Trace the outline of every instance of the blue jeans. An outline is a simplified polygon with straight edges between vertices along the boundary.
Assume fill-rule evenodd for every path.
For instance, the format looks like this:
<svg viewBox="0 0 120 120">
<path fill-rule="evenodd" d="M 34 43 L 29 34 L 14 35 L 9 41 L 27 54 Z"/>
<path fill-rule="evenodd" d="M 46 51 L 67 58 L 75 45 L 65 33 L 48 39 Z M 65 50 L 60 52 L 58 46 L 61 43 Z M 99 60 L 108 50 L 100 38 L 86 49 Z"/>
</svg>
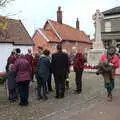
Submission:
<svg viewBox="0 0 120 120">
<path fill-rule="evenodd" d="M 110 83 L 105 83 L 105 88 L 108 89 L 113 90 L 115 86 L 114 80 L 111 80 Z"/>
<path fill-rule="evenodd" d="M 38 85 L 38 90 L 37 88 L 38 92 L 38 97 L 42 97 L 40 96 L 46 97 L 47 91 L 47 80 L 45 80 L 45 78 L 41 76 L 39 76 L 39 79 L 37 83 Z"/>
</svg>

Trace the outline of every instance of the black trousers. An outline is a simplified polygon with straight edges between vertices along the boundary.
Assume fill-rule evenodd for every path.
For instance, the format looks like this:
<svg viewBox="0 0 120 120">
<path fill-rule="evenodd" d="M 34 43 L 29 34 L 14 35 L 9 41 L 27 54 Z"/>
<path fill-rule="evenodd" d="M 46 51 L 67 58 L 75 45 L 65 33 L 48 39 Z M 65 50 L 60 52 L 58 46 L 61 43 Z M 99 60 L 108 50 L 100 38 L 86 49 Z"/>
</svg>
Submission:
<svg viewBox="0 0 120 120">
<path fill-rule="evenodd" d="M 19 82 L 18 85 L 20 97 L 20 104 L 24 105 L 28 104 L 29 90 L 29 80 L 27 80 L 25 81 Z"/>
<path fill-rule="evenodd" d="M 80 92 L 82 91 L 82 79 L 83 69 L 78 69 L 80 70 L 75 70 L 75 77 L 76 89 L 79 93 Z"/>
<path fill-rule="evenodd" d="M 17 99 L 17 95 L 16 90 L 14 87 L 13 89 L 9 89 L 9 100 L 16 100 Z"/>
<path fill-rule="evenodd" d="M 48 91 L 52 91 L 51 78 L 52 80 L 51 76 L 52 78 L 52 74 L 50 72 L 47 82 L 47 89 Z"/>
<path fill-rule="evenodd" d="M 65 75 L 54 75 L 55 82 L 56 94 L 57 97 L 64 97 L 65 87 Z"/>
</svg>

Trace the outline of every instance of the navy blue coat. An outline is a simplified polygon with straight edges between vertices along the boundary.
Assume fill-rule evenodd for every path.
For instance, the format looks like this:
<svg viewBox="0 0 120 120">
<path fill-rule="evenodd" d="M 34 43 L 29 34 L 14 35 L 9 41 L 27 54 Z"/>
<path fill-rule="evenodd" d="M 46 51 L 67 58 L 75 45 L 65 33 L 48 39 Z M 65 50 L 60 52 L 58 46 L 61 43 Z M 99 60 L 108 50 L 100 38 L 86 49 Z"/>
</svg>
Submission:
<svg viewBox="0 0 120 120">
<path fill-rule="evenodd" d="M 41 55 L 37 65 L 37 71 L 39 76 L 41 77 L 46 81 L 47 81 L 50 73 L 50 61 L 49 57 L 42 55 Z"/>
</svg>

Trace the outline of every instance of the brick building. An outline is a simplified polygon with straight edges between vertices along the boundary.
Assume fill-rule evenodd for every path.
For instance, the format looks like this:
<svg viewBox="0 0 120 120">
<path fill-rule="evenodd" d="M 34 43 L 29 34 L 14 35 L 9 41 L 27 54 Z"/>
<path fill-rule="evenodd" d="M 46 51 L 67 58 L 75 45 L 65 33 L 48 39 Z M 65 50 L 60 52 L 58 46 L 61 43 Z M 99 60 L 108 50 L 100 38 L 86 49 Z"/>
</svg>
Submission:
<svg viewBox="0 0 120 120">
<path fill-rule="evenodd" d="M 34 42 L 35 45 L 33 49 L 34 52 L 37 52 L 39 47 L 43 47 L 45 50 L 46 48 L 48 49 L 52 52 L 54 52 L 56 50 L 56 46 L 59 42 L 60 43 L 63 45 L 63 49 L 67 50 L 69 52 L 74 52 L 79 49 L 84 49 L 82 50 L 89 49 L 92 47 L 92 42 L 90 40 L 89 36 L 87 36 L 85 32 L 80 30 L 79 29 L 79 22 L 78 17 L 76 23 L 76 28 L 74 28 L 68 25 L 64 24 L 63 25 L 62 16 L 62 12 L 60 7 L 58 7 L 57 16 L 57 21 L 51 20 L 47 20 L 45 23 L 44 27 L 40 29 L 36 30 L 32 38 Z"/>
<path fill-rule="evenodd" d="M 119 49 L 119 53 L 120 51 L 120 6 L 104 11 L 103 13 L 104 15 L 104 19 L 102 20 L 101 27 L 101 35 L 102 35 L 101 37 L 103 41 L 105 48 L 110 47 L 108 46 L 113 45 Z"/>
</svg>

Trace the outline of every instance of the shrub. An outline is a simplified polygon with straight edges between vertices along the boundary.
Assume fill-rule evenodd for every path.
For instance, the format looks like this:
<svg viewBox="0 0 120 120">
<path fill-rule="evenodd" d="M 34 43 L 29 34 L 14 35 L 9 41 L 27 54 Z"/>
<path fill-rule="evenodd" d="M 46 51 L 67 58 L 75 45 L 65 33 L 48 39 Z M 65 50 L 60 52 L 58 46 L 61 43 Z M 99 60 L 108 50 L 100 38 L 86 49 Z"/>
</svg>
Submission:
<svg viewBox="0 0 120 120">
<path fill-rule="evenodd" d="M 4 79 L 3 78 L 4 73 L 0 73 L 0 84 L 3 84 L 4 83 Z"/>
</svg>

